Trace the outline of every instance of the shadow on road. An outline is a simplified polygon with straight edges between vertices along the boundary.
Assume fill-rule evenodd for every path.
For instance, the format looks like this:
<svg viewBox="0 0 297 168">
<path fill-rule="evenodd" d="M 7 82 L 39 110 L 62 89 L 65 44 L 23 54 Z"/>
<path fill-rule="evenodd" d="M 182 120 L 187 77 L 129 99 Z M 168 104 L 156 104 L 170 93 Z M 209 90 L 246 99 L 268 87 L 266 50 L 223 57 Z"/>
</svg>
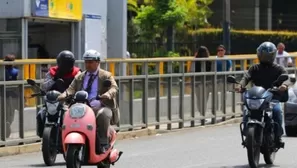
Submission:
<svg viewBox="0 0 297 168">
<path fill-rule="evenodd" d="M 247 165 L 242 165 L 230 166 L 226 166 L 214 167 L 210 167 L 213 168 L 250 168 L 250 166 L 246 164 Z M 263 164 L 259 164 L 258 168 L 272 168 L 281 167 L 278 165 L 271 165 Z"/>
<path fill-rule="evenodd" d="M 25 166 L 36 167 L 47 167 L 43 162 L 42 164 L 37 164 L 27 165 Z M 67 164 L 64 162 L 59 162 L 57 163 L 56 163 L 52 166 L 64 166 Z"/>
</svg>

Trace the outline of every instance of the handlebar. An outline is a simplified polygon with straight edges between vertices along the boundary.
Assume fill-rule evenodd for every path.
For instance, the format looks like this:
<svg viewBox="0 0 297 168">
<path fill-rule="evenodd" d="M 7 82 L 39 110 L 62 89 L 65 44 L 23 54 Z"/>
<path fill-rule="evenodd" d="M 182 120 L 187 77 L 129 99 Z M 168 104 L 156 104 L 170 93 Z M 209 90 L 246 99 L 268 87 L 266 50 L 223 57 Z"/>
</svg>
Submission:
<svg viewBox="0 0 297 168">
<path fill-rule="evenodd" d="M 35 97 L 40 96 L 40 93 L 35 93 L 30 95 L 32 96 L 30 97 Z"/>
<path fill-rule="evenodd" d="M 279 90 L 279 88 L 275 87 L 268 89 L 270 92 L 278 92 Z"/>
<path fill-rule="evenodd" d="M 46 92 L 42 91 L 38 93 L 31 94 L 31 97 L 44 96 L 46 95 Z"/>
<path fill-rule="evenodd" d="M 269 88 L 268 91 L 272 92 L 276 92 L 280 91 L 279 88 L 275 87 L 271 88 Z M 241 91 L 237 92 L 238 93 L 243 93 L 247 91 L 247 88 L 241 88 Z"/>
</svg>

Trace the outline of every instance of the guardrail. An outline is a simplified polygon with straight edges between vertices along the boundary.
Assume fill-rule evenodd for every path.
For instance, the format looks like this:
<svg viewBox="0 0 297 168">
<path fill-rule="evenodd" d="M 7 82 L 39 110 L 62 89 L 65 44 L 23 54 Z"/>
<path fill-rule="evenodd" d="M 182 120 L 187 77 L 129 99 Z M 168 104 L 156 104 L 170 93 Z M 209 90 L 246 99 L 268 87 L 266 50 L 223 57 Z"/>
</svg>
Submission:
<svg viewBox="0 0 297 168">
<path fill-rule="evenodd" d="M 120 90 L 117 98 L 120 105 L 121 113 L 121 121 L 117 128 L 122 131 L 149 127 L 154 125 L 158 130 L 161 125 L 167 125 L 167 129 L 172 129 L 176 122 L 179 129 L 188 126 L 192 127 L 209 123 L 212 124 L 222 120 L 236 117 L 241 115 L 241 107 L 235 103 L 240 101 L 240 95 L 228 91 L 234 86 L 226 83 L 226 77 L 231 74 L 240 78 L 246 69 L 246 62 L 255 61 L 255 56 L 224 57 L 222 60 L 231 59 L 240 62 L 240 70 L 235 71 L 209 72 L 202 71 L 198 73 L 190 72 L 188 67 L 189 61 L 202 61 L 202 69 L 205 69 L 205 60 L 212 61 L 213 68 L 216 68 L 216 58 L 203 59 L 183 58 L 170 58 L 138 59 L 107 60 L 102 62 L 101 68 L 109 70 L 115 74 Z M 27 85 L 24 80 L 28 78 L 34 78 L 40 83 L 45 72 L 44 64 L 50 65 L 56 62 L 53 60 L 19 60 L 15 62 L 0 62 L 0 106 L 1 110 L 0 121 L 0 146 L 15 145 L 40 141 L 36 134 L 36 115 L 38 108 L 32 106 L 32 104 L 40 104 L 43 100 L 37 99 L 35 103 L 32 99 L 28 99 L 29 94 L 33 92 L 31 87 Z M 13 65 L 22 70 L 18 81 L 4 81 L 5 71 L 3 65 Z M 134 64 L 141 64 L 141 74 L 133 74 L 131 68 L 126 76 L 118 76 L 122 69 L 115 67 L 123 67 L 123 65 L 130 67 Z M 155 64 L 154 71 L 149 73 L 150 64 Z M 295 73 L 296 69 L 295 66 L 287 69 Z M 77 61 L 78 66 L 83 66 L 83 61 Z M 11 133 L 8 138 L 6 135 L 9 130 Z"/>
</svg>

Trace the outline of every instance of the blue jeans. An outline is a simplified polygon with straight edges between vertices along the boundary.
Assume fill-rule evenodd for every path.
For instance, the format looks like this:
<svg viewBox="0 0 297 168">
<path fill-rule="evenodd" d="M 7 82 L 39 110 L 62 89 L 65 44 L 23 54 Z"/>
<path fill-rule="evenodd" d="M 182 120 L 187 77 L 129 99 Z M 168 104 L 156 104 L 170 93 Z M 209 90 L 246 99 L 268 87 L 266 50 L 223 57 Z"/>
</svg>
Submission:
<svg viewBox="0 0 297 168">
<path fill-rule="evenodd" d="M 273 118 L 274 122 L 278 123 L 279 126 L 278 127 L 276 133 L 276 135 L 280 137 L 282 136 L 284 132 L 282 127 L 283 117 L 283 113 L 281 108 L 281 104 L 277 101 L 272 101 L 276 104 L 273 107 L 272 111 L 273 113 Z M 243 118 L 244 126 L 244 130 L 243 128 L 244 135 L 246 132 L 246 124 L 248 120 L 247 114 L 246 116 L 247 111 L 246 107 L 244 107 Z"/>
</svg>

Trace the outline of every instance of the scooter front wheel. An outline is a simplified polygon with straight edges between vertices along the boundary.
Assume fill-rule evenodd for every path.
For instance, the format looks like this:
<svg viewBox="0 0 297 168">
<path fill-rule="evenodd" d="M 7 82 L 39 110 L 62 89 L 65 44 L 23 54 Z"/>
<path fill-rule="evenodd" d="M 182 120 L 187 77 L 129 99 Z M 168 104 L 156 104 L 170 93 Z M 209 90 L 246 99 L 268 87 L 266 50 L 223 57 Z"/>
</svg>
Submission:
<svg viewBox="0 0 297 168">
<path fill-rule="evenodd" d="M 81 149 L 81 145 L 77 145 L 71 144 L 69 145 L 68 146 L 67 152 L 66 155 L 66 167 L 69 168 L 81 168 L 81 162 L 79 157 L 79 153 Z"/>
</svg>

